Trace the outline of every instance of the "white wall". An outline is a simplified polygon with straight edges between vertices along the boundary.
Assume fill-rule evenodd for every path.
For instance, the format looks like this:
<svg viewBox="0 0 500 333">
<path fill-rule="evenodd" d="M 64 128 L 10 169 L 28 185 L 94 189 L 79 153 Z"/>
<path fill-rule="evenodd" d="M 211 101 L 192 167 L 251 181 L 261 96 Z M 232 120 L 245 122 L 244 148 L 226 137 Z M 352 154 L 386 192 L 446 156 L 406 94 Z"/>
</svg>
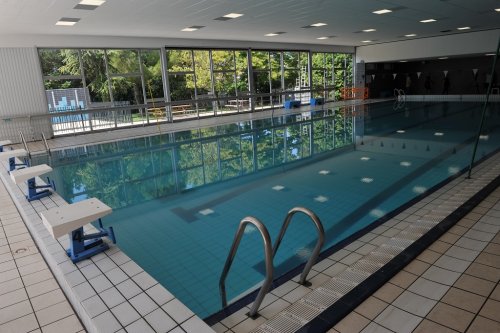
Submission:
<svg viewBox="0 0 500 333">
<path fill-rule="evenodd" d="M 19 116 L 43 114 L 48 114 L 48 108 L 45 96 L 37 50 L 33 47 L 28 48 L 0 48 L 0 140 L 9 139 L 14 142 L 19 142 L 19 131 L 23 131 L 27 140 L 31 140 L 35 138 L 40 139 L 42 130 L 47 137 L 52 135 L 51 127 L 47 119 L 14 118 Z"/>
<path fill-rule="evenodd" d="M 492 30 L 457 34 L 445 36 L 417 39 L 388 43 L 384 43 L 357 47 L 356 52 L 356 61 L 359 62 L 363 59 L 365 63 L 374 62 L 381 62 L 405 60 L 433 58 L 447 56 L 482 54 L 495 52 L 500 34 L 500 29 Z"/>
</svg>

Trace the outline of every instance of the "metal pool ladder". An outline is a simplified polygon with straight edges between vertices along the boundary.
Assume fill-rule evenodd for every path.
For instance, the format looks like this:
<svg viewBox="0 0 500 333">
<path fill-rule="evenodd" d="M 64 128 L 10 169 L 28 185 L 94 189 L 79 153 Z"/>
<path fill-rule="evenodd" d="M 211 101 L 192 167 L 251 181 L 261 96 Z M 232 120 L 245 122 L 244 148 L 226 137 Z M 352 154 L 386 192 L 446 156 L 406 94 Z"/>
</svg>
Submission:
<svg viewBox="0 0 500 333">
<path fill-rule="evenodd" d="M 311 284 L 306 281 L 307 276 L 318 257 L 322 246 L 324 242 L 324 229 L 320 220 L 316 214 L 307 208 L 301 207 L 293 207 L 287 214 L 282 226 L 278 237 L 272 249 L 270 237 L 267 228 L 257 219 L 253 217 L 246 217 L 241 220 L 235 236 L 219 282 L 219 286 L 223 309 L 227 306 L 227 299 L 225 287 L 225 281 L 234 258 L 245 229 L 248 224 L 253 224 L 259 231 L 263 239 L 264 245 L 265 262 L 266 268 L 266 277 L 262 286 L 258 294 L 248 315 L 252 318 L 256 318 L 258 316 L 257 312 L 264 298 L 271 286 L 273 279 L 273 259 L 279 247 L 289 225 L 294 215 L 299 212 L 308 216 L 315 225 L 318 233 L 318 239 L 311 255 L 305 266 L 300 278 L 299 283 L 307 286 Z"/>
<path fill-rule="evenodd" d="M 29 149 L 23 133 L 22 131 L 19 131 L 19 134 L 20 138 L 25 150 L 26 150 L 27 154 L 29 159 L 31 159 L 31 153 Z"/>
<path fill-rule="evenodd" d="M 302 285 L 310 286 L 312 284 L 306 280 L 307 276 L 318 257 L 322 246 L 324 242 L 324 234 L 325 234 L 323 226 L 320 220 L 316 214 L 310 210 L 306 208 L 302 207 L 293 207 L 288 213 L 284 221 L 278 237 L 274 245 L 273 250 L 273 258 L 274 258 L 289 225 L 293 217 L 296 213 L 300 212 L 308 216 L 312 221 L 315 225 L 318 233 L 318 239 L 309 259 L 306 264 L 298 282 Z"/>
<path fill-rule="evenodd" d="M 219 282 L 220 293 L 223 307 L 227 307 L 227 302 L 225 286 L 225 281 L 239 245 L 245 229 L 248 224 L 254 225 L 259 231 L 263 239 L 264 246 L 266 273 L 266 277 L 254 303 L 248 314 L 250 317 L 254 318 L 258 316 L 257 312 L 265 296 L 269 290 L 273 280 L 272 245 L 270 237 L 267 228 L 256 218 L 250 216 L 242 219 L 236 233 L 228 256 Z"/>
</svg>

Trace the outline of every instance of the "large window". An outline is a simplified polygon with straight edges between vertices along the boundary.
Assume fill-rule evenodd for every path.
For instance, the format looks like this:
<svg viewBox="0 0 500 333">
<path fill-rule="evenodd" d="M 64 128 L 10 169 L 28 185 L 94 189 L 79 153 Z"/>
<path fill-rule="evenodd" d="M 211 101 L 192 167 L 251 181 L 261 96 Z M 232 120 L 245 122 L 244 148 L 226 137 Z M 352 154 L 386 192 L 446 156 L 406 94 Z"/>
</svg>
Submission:
<svg viewBox="0 0 500 333">
<path fill-rule="evenodd" d="M 164 53 L 159 49 L 39 49 L 49 112 L 56 114 L 52 120 L 55 134 L 61 134 L 122 126 L 178 120 L 261 110 L 282 105 L 285 100 L 298 100 L 307 105 L 312 97 L 321 97 L 328 101 L 341 99 L 340 88 L 353 86 L 353 54 L 283 50 L 189 49 L 165 49 Z M 77 111 L 74 116 L 67 115 L 72 111 Z M 280 140 L 279 134 L 272 139 Z"/>
</svg>

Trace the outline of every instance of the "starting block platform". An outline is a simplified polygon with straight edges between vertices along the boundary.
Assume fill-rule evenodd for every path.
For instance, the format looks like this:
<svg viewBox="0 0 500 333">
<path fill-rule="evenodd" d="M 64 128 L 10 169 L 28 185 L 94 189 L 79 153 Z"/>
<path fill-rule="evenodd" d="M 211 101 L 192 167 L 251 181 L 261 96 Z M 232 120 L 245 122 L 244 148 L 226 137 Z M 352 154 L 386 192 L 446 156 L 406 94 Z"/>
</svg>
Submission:
<svg viewBox="0 0 500 333">
<path fill-rule="evenodd" d="M 310 101 L 310 105 L 312 106 L 319 105 L 323 105 L 324 103 L 324 98 L 311 98 Z"/>
<path fill-rule="evenodd" d="M 3 146 L 12 144 L 13 143 L 9 140 L 4 140 L 0 141 L 0 152 L 3 152 Z"/>
<path fill-rule="evenodd" d="M 108 206 L 96 198 L 91 198 L 76 203 L 54 208 L 41 213 L 42 221 L 52 236 L 56 239 L 66 234 L 70 235 L 70 248 L 66 250 L 68 255 L 74 263 L 83 260 L 108 249 L 109 247 L 102 239 L 102 237 L 109 237 L 113 243 L 116 243 L 112 226 L 106 230 L 103 228 L 101 218 L 111 213 L 112 209 Z M 84 235 L 83 226 L 94 221 L 99 221 L 98 233 Z"/>
<path fill-rule="evenodd" d="M 14 150 L 8 150 L 0 152 L 0 161 L 3 161 L 8 160 L 9 162 L 9 172 L 14 171 L 18 166 L 23 167 L 28 167 L 28 161 L 25 159 L 24 163 L 17 164 L 15 159 L 18 157 L 23 157 L 28 155 L 27 151 L 24 149 L 18 149 Z"/>
<path fill-rule="evenodd" d="M 17 149 L 13 150 L 5 150 L 1 152 L 0 153 L 0 160 L 4 161 L 9 159 L 13 157 L 22 157 L 27 155 L 27 151 L 24 149 Z"/>
<path fill-rule="evenodd" d="M 17 184 L 27 181 L 28 187 L 28 192 L 26 198 L 30 201 L 42 198 L 51 194 L 50 190 L 47 188 L 51 188 L 55 190 L 55 186 L 53 182 L 51 184 L 50 179 L 48 179 L 49 185 L 36 185 L 35 177 L 36 177 L 49 172 L 53 170 L 51 167 L 45 164 L 41 164 L 36 166 L 19 169 L 11 171 L 10 174 L 11 179 Z M 41 188 L 46 188 L 42 191 L 36 191 Z"/>
<path fill-rule="evenodd" d="M 297 108 L 301 106 L 301 101 L 299 100 L 288 100 L 284 102 L 284 108 L 287 109 Z"/>
</svg>

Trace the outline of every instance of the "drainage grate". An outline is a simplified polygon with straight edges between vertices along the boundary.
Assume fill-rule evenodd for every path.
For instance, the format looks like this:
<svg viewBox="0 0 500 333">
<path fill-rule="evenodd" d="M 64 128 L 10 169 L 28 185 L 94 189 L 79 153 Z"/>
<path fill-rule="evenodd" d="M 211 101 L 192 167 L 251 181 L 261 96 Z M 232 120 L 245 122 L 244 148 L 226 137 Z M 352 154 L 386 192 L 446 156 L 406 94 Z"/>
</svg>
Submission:
<svg viewBox="0 0 500 333">
<path fill-rule="evenodd" d="M 383 256 L 390 256 L 394 257 L 400 254 L 401 252 L 402 248 L 392 246 L 385 244 L 383 244 L 377 249 L 372 252 L 374 255 Z"/>
<path fill-rule="evenodd" d="M 395 238 L 391 238 L 387 243 L 388 247 L 389 246 L 397 247 L 401 249 L 405 249 L 414 242 L 411 240 L 398 238 L 394 237 Z"/>
<path fill-rule="evenodd" d="M 337 295 L 337 294 L 322 287 L 318 287 L 318 288 L 314 290 L 310 293 L 306 295 L 303 299 L 310 303 L 314 304 L 318 307 L 327 308 L 333 304 L 340 299 L 341 295 Z"/>
<path fill-rule="evenodd" d="M 264 329 L 264 332 L 281 333 L 291 333 L 295 332 L 303 326 L 301 322 L 297 320 L 290 316 L 286 316 L 285 313 L 280 313 L 261 326 L 260 329 Z"/>
<path fill-rule="evenodd" d="M 318 307 L 312 305 L 312 302 L 304 302 L 300 300 L 288 307 L 285 311 L 290 314 L 301 319 L 301 322 L 308 322 L 317 316 L 328 307 L 324 306 Z"/>
<path fill-rule="evenodd" d="M 341 279 L 358 284 L 365 280 L 369 275 L 370 274 L 360 271 L 354 270 L 349 267 L 343 272 L 338 275 L 337 274 L 337 278 Z"/>
<path fill-rule="evenodd" d="M 350 267 L 354 270 L 365 272 L 369 274 L 372 274 L 379 270 L 382 266 L 382 265 L 372 262 L 365 260 L 361 260 L 359 261 Z"/>
<path fill-rule="evenodd" d="M 405 231 L 407 230 L 400 232 L 398 235 L 398 239 L 405 240 L 415 241 L 419 239 L 422 235 L 423 234 L 418 233 L 414 233 L 410 231 Z"/>
<path fill-rule="evenodd" d="M 338 294 L 342 296 L 346 294 L 352 290 L 357 284 L 356 283 L 352 283 L 348 281 L 340 280 L 336 278 L 334 278 L 329 281 L 323 284 L 322 288 L 326 289 L 331 292 Z"/>
<path fill-rule="evenodd" d="M 365 256 L 364 260 L 376 263 L 382 266 L 386 264 L 391 260 L 393 259 L 395 255 L 390 254 L 381 252 L 375 252 L 378 250 L 376 250 Z"/>
</svg>

